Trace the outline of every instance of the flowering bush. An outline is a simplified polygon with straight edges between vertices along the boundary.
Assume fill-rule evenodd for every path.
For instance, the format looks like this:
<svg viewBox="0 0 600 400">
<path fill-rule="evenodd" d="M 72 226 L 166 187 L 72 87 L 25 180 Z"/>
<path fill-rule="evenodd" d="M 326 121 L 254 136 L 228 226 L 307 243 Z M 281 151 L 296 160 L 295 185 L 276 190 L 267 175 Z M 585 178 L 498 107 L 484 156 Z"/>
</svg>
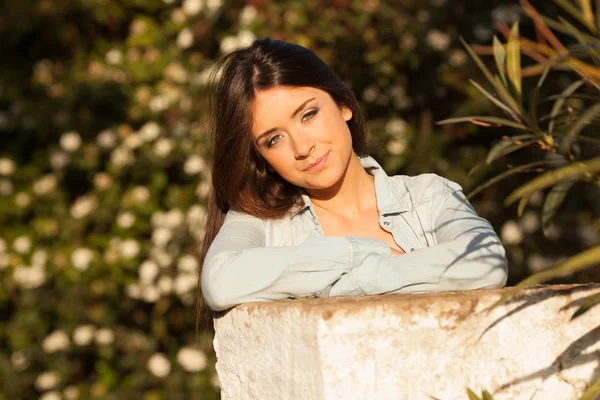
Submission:
<svg viewBox="0 0 600 400">
<path fill-rule="evenodd" d="M 210 331 L 196 340 L 194 303 L 198 265 L 196 259 L 203 230 L 209 178 L 205 158 L 208 145 L 204 87 L 217 58 L 264 36 L 295 42 L 313 49 L 353 88 L 369 118 L 368 126 L 376 155 L 390 174 L 436 172 L 470 187 L 467 173 L 476 159 L 484 158 L 491 139 L 474 138 L 477 127 L 436 127 L 433 122 L 453 112 L 491 111 L 491 107 L 465 85 L 471 72 L 466 52 L 458 43 L 459 32 L 471 41 L 487 41 L 491 36 L 490 21 L 509 23 L 521 17 L 501 0 L 470 4 L 440 0 L 400 5 L 382 0 L 317 2 L 252 0 L 223 4 L 222 0 L 140 0 L 66 2 L 9 0 L 0 21 L 0 55 L 0 135 L 4 139 L 0 154 L 0 306 L 6 318 L 0 321 L 2 387 L 0 397 L 57 399 L 142 397 L 147 398 L 218 398 Z M 478 204 L 479 212 L 494 222 L 510 250 L 513 271 L 542 268 L 557 254 L 541 252 L 538 216 L 527 212 L 519 222 L 505 220 L 492 187 Z M 556 224 L 553 241 L 565 238 Z M 529 257 L 527 246 L 536 247 L 538 255 Z M 534 195 L 529 205 L 542 204 Z M 470 33 L 458 25 L 474 27 Z M 585 232 L 593 241 L 596 233 Z"/>
</svg>

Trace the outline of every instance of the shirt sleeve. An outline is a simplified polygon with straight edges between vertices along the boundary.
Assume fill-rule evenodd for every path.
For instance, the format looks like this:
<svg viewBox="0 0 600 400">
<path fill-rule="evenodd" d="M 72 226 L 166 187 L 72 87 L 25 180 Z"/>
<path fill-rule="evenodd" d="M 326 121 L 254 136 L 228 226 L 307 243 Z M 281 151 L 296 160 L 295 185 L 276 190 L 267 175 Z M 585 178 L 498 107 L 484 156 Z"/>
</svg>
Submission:
<svg viewBox="0 0 600 400">
<path fill-rule="evenodd" d="M 361 265 L 351 270 L 335 283 L 329 292 L 329 296 L 352 296 L 358 292 L 363 295 L 390 293 L 409 293 L 466 290 L 504 287 L 507 279 L 507 262 L 505 250 L 490 223 L 476 213 L 457 183 L 444 179 L 448 194 L 440 195 L 431 208 L 436 245 L 393 257 L 382 255 L 369 258 Z"/>
<path fill-rule="evenodd" d="M 327 297 L 333 284 L 350 270 L 364 263 L 367 259 L 377 256 L 385 257 L 391 254 L 390 248 L 385 242 L 374 239 L 354 237 L 332 237 L 312 236 L 299 245 L 295 246 L 265 247 L 265 221 L 245 214 L 229 211 L 224 223 L 211 245 L 205 259 L 201 276 L 201 284 L 202 294 L 208 306 L 215 311 L 224 310 L 242 303 L 266 301 L 305 297 Z"/>
</svg>

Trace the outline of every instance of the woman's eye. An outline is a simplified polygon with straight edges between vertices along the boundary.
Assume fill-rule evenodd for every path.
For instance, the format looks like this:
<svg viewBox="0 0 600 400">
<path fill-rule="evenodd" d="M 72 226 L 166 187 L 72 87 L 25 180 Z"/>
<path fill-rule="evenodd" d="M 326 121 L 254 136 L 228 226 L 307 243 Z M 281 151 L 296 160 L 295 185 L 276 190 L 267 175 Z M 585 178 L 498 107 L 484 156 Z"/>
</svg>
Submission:
<svg viewBox="0 0 600 400">
<path fill-rule="evenodd" d="M 280 140 L 281 136 L 277 134 L 278 135 L 273 135 L 266 143 L 267 147 L 269 148 L 273 146 L 275 144 Z"/>
<path fill-rule="evenodd" d="M 302 119 L 303 122 L 310 119 L 319 112 L 315 109 L 310 111 L 305 114 L 304 115 Z"/>
</svg>

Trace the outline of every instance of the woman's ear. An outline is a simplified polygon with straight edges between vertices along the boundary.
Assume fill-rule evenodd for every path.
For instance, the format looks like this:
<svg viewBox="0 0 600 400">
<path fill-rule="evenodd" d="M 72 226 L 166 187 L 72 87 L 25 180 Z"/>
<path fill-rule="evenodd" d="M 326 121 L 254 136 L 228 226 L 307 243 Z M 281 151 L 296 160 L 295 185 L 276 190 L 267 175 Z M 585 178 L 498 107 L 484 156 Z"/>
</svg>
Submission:
<svg viewBox="0 0 600 400">
<path fill-rule="evenodd" d="M 352 117 L 353 115 L 352 110 L 344 106 L 343 108 L 342 106 L 342 115 L 345 121 L 349 121 Z"/>
</svg>

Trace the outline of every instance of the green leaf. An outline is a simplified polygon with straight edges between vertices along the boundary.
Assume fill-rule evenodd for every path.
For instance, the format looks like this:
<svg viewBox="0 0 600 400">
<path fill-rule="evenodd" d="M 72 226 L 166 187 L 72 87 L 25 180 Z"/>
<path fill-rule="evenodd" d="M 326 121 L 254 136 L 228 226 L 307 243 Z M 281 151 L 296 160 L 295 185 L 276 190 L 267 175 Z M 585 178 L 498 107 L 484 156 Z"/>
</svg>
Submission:
<svg viewBox="0 0 600 400">
<path fill-rule="evenodd" d="M 468 388 L 467 387 L 467 392 L 469 399 L 470 400 L 482 400 L 472 391 Z"/>
<path fill-rule="evenodd" d="M 572 163 L 567 166 L 546 173 L 523 185 L 515 190 L 508 196 L 504 202 L 507 207 L 522 197 L 538 190 L 544 189 L 548 187 L 553 186 L 565 180 L 576 179 L 585 174 L 592 174 L 600 171 L 600 157 L 595 158 L 584 162 L 578 162 Z"/>
<path fill-rule="evenodd" d="M 492 310 L 516 295 L 520 293 L 525 289 L 534 285 L 544 283 L 556 277 L 572 274 L 594 266 L 600 261 L 600 246 L 596 246 L 572 257 L 555 266 L 537 273 L 527 278 L 520 282 L 515 286 L 509 289 L 490 307 L 488 311 Z"/>
<path fill-rule="evenodd" d="M 575 123 L 570 130 L 564 139 L 561 145 L 562 150 L 566 152 L 570 151 L 571 143 L 575 140 L 577 136 L 586 125 L 590 123 L 596 116 L 600 115 L 600 103 L 597 103 L 585 111 L 582 115 L 578 117 Z"/>
<path fill-rule="evenodd" d="M 595 400 L 600 394 L 600 378 L 599 376 L 592 384 L 584 393 L 579 400 Z"/>
<path fill-rule="evenodd" d="M 482 400 L 494 400 L 492 396 L 487 390 L 483 390 L 482 393 Z"/>
<path fill-rule="evenodd" d="M 558 209 L 562 204 L 567 194 L 572 187 L 576 183 L 576 179 L 575 180 L 562 182 L 552 188 L 552 189 L 546 197 L 543 206 L 541 219 L 544 232 L 547 236 L 547 230 L 550 222 L 555 215 Z"/>
<path fill-rule="evenodd" d="M 538 161 L 519 166 L 512 169 L 504 172 L 494 177 L 485 183 L 479 186 L 469 193 L 466 197 L 470 199 L 477 194 L 488 187 L 508 177 L 524 171 L 528 169 L 537 167 L 549 164 L 560 163 L 564 162 L 564 160 L 541 160 L 543 161 Z M 480 163 L 482 167 L 486 163 L 481 163 Z M 468 173 L 471 174 L 471 171 Z"/>
<path fill-rule="evenodd" d="M 506 87 L 508 85 L 505 74 L 506 52 L 502 44 L 495 34 L 493 40 L 493 49 L 496 65 L 503 83 Z"/>
<path fill-rule="evenodd" d="M 528 146 L 537 142 L 539 139 L 528 140 L 524 142 L 521 142 L 520 139 L 515 139 L 511 138 L 509 139 L 505 139 L 495 144 L 488 153 L 486 160 L 486 164 L 488 165 L 500 158 L 515 151 Z M 533 135 L 522 135 L 529 137 L 536 137 Z"/>
<path fill-rule="evenodd" d="M 473 85 L 483 94 L 491 101 L 497 106 L 505 111 L 510 115 L 514 115 L 514 113 L 512 109 L 503 103 L 498 99 L 484 89 L 476 82 L 470 79 L 470 83 Z"/>
<path fill-rule="evenodd" d="M 573 315 L 572 314 L 571 320 L 575 319 L 586 313 L 588 311 L 593 307 L 599 304 L 600 304 L 600 293 L 596 293 L 585 298 Z"/>
<path fill-rule="evenodd" d="M 473 121 L 499 125 L 527 131 L 530 129 L 524 125 L 519 123 L 508 119 L 496 117 L 480 116 L 474 116 L 470 117 L 469 116 L 465 117 L 461 117 L 451 118 L 443 120 L 436 122 L 436 124 L 440 125 L 456 123 L 465 122 L 469 122 L 473 123 Z"/>
<path fill-rule="evenodd" d="M 515 22 L 512 27 L 507 46 L 507 71 L 508 77 L 518 95 L 521 95 L 521 66 L 520 53 L 519 30 L 518 22 Z"/>
<path fill-rule="evenodd" d="M 522 197 L 520 200 L 518 207 L 517 213 L 518 217 L 521 217 L 527 205 L 533 194 L 529 194 L 527 195 Z"/>
</svg>

